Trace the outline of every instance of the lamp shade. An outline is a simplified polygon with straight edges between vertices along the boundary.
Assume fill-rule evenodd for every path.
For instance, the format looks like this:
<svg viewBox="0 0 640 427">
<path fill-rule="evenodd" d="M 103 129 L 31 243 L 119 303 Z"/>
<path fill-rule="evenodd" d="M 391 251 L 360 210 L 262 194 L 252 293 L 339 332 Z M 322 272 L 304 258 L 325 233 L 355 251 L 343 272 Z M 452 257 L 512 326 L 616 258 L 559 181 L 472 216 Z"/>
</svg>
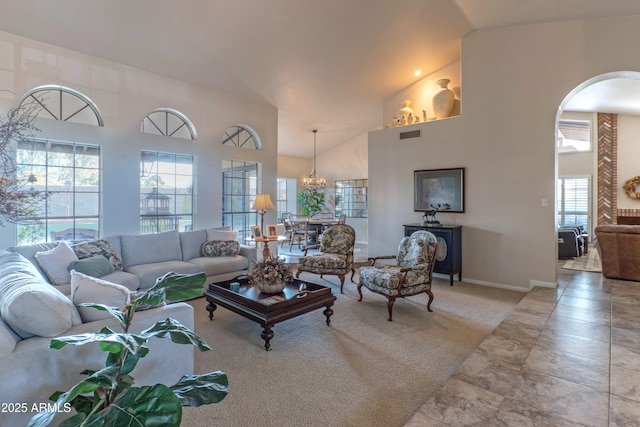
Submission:
<svg viewBox="0 0 640 427">
<path fill-rule="evenodd" d="M 257 194 L 256 197 L 255 201 L 252 207 L 252 210 L 268 210 L 275 209 L 275 207 L 272 202 L 269 194 L 265 193 L 266 194 Z"/>
</svg>

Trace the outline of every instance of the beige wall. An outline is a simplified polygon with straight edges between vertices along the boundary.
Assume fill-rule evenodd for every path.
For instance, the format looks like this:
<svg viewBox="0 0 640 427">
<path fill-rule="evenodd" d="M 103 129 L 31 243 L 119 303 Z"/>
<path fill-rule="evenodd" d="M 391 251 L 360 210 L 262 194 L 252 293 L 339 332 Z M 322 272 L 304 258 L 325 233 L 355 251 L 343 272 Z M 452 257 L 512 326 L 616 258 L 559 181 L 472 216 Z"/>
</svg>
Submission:
<svg viewBox="0 0 640 427">
<path fill-rule="evenodd" d="M 369 137 L 370 204 L 369 213 L 369 255 L 389 252 L 389 242 L 399 241 L 403 232 L 402 223 L 420 221 L 421 214 L 412 210 L 413 170 L 452 167 L 466 167 L 466 212 L 462 214 L 441 214 L 440 221 L 463 225 L 463 277 L 475 283 L 526 290 L 535 285 L 555 286 L 557 282 L 557 245 L 554 208 L 556 165 L 555 144 L 555 124 L 558 107 L 573 89 L 598 75 L 619 70 L 640 70 L 640 57 L 628 54 L 637 50 L 634 42 L 640 35 L 640 16 L 523 26 L 477 31 L 462 40 L 462 82 L 463 94 L 460 117 L 420 124 L 424 134 L 422 140 L 398 141 L 398 128 L 370 132 Z M 548 200 L 548 206 L 543 206 L 543 199 Z"/>
<path fill-rule="evenodd" d="M 629 199 L 625 194 L 622 188 L 626 180 L 634 177 L 640 175 L 640 116 L 619 114 L 618 119 L 618 171 L 617 175 L 618 179 L 618 209 L 640 209 L 640 201 Z"/>
<path fill-rule="evenodd" d="M 0 33 L 0 88 L 7 91 L 0 92 L 0 110 L 4 111 L 17 106 L 20 96 L 31 88 L 45 84 L 56 84 L 70 87 L 84 93 L 96 103 L 104 116 L 105 126 L 100 127 L 40 119 L 38 125 L 43 131 L 36 136 L 56 139 L 98 144 L 102 147 L 103 188 L 101 235 L 139 234 L 139 159 L 141 150 L 153 150 L 194 155 L 196 163 L 194 226 L 200 228 L 221 224 L 221 163 L 223 159 L 238 159 L 257 162 L 262 165 L 262 192 L 276 193 L 277 136 L 277 109 L 268 104 L 241 99 L 130 67 L 5 33 Z M 159 107 L 175 108 L 191 119 L 198 131 L 198 141 L 184 140 L 140 133 L 140 123 L 147 114 Z M 220 143 L 227 127 L 238 124 L 248 125 L 258 133 L 263 145 L 262 151 L 223 146 Z M 9 225 L 0 229 L 0 248 L 15 243 L 15 226 Z M 269 211 L 265 217 L 265 223 L 275 222 L 276 211 Z"/>
</svg>

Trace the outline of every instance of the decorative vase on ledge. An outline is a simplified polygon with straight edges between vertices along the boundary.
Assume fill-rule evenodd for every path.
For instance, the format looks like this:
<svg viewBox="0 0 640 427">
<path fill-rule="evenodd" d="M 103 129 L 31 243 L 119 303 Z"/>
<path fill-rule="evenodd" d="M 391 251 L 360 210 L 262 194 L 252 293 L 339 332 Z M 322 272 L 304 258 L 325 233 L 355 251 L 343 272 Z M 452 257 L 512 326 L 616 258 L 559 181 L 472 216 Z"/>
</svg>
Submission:
<svg viewBox="0 0 640 427">
<path fill-rule="evenodd" d="M 414 119 L 414 112 L 412 108 L 410 106 L 412 101 L 410 100 L 404 100 L 402 106 L 402 108 L 398 111 L 398 115 L 401 121 L 401 124 L 409 124 L 413 123 Z"/>
<path fill-rule="evenodd" d="M 434 114 L 437 119 L 449 117 L 451 114 L 454 104 L 454 94 L 452 90 L 448 88 L 448 84 L 450 83 L 450 79 L 439 79 L 436 83 L 441 89 L 433 96 L 432 103 Z"/>
</svg>

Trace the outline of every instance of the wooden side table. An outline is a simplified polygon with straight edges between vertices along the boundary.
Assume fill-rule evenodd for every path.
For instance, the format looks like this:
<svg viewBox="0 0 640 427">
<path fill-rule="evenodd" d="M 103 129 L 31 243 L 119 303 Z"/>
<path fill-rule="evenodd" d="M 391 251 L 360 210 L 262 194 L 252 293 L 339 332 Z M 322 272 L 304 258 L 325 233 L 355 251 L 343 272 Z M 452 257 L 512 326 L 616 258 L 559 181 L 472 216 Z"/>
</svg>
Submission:
<svg viewBox="0 0 640 427">
<path fill-rule="evenodd" d="M 269 242 L 278 242 L 283 241 L 285 240 L 285 236 L 277 236 L 277 238 L 258 238 L 254 240 L 257 242 L 261 242 L 263 243 L 263 247 L 262 254 L 263 259 L 269 258 L 273 257 L 272 256 L 269 246 Z"/>
</svg>

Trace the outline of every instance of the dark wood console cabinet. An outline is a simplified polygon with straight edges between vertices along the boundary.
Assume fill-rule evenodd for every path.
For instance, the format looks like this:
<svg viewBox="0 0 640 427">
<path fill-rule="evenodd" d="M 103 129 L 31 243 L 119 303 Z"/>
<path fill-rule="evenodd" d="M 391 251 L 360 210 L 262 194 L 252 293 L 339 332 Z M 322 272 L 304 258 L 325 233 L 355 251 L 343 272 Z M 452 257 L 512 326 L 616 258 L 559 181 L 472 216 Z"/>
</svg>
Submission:
<svg viewBox="0 0 640 427">
<path fill-rule="evenodd" d="M 450 278 L 450 285 L 453 286 L 453 277 L 457 272 L 459 281 L 461 281 L 461 266 L 462 262 L 461 251 L 461 230 L 462 226 L 441 225 L 437 226 L 431 225 L 423 225 L 419 223 L 413 224 L 403 224 L 405 236 L 409 236 L 414 232 L 420 230 L 425 230 L 434 234 L 438 240 L 438 246 L 436 256 L 436 262 L 434 268 L 434 272 L 439 273 L 448 274 Z"/>
</svg>

